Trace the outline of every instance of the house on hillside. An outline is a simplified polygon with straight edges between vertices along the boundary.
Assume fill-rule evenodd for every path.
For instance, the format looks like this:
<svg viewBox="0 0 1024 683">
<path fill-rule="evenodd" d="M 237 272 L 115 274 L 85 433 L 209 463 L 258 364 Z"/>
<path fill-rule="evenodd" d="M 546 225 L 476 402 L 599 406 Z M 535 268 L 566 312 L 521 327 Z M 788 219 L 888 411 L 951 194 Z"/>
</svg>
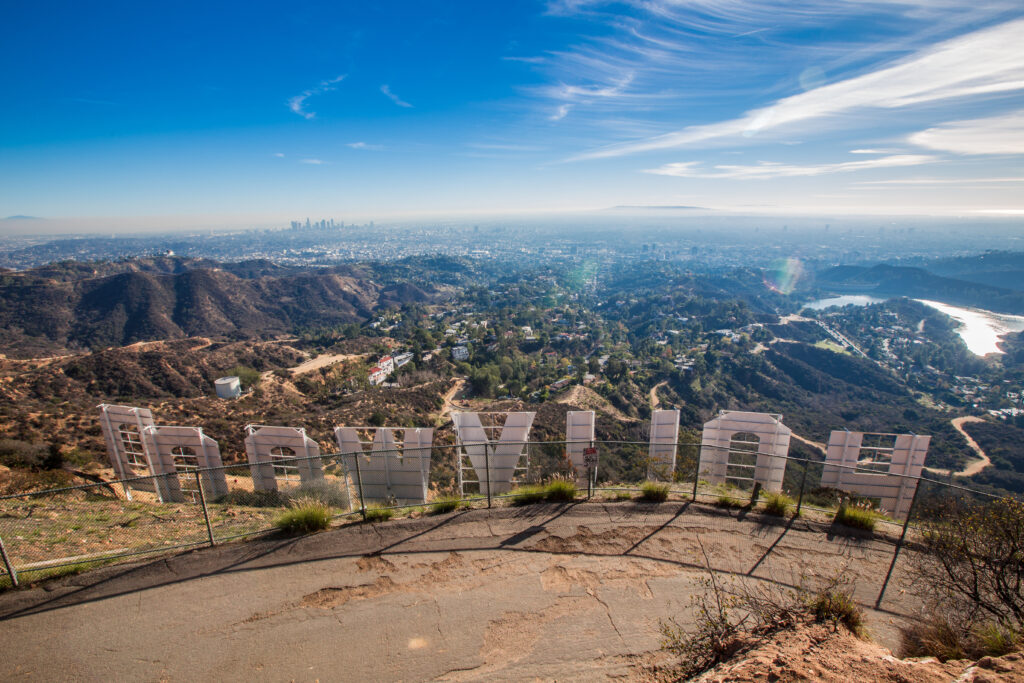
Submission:
<svg viewBox="0 0 1024 683">
<path fill-rule="evenodd" d="M 388 373 L 382 368 L 376 366 L 370 369 L 368 376 L 369 383 L 374 386 L 379 385 L 386 379 Z"/>
</svg>

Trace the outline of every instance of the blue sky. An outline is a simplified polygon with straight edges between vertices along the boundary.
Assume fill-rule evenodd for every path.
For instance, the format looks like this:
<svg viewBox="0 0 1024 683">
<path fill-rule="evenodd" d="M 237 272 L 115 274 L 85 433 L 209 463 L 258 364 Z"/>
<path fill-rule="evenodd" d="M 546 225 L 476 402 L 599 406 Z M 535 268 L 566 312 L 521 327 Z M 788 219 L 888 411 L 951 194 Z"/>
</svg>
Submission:
<svg viewBox="0 0 1024 683">
<path fill-rule="evenodd" d="M 145 228 L 262 224 L 309 216 L 353 220 L 604 209 L 616 205 L 693 205 L 743 213 L 1024 214 L 1024 11 L 1019 2 L 662 0 L 510 2 L 440 2 L 218 3 L 20 3 L 7 7 L 0 74 L 0 215 L 24 214 L 47 217 L 55 227 Z"/>
</svg>

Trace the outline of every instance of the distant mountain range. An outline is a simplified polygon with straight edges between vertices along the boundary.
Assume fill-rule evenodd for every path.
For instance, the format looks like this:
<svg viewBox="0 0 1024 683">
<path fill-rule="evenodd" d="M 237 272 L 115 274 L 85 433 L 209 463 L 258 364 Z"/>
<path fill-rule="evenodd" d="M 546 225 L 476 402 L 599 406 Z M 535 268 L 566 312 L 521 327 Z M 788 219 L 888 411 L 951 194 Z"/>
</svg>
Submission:
<svg viewBox="0 0 1024 683">
<path fill-rule="evenodd" d="M 995 267 L 985 270 L 966 260 L 949 259 L 935 265 L 953 273 L 966 272 L 970 277 L 957 278 L 938 275 L 923 268 L 881 264 L 873 266 L 838 266 L 818 272 L 815 281 L 816 287 L 835 293 L 857 293 L 880 296 L 900 296 L 937 300 L 946 303 L 977 307 L 1001 313 L 1024 314 L 1024 287 L 1018 274 L 1010 268 Z M 1001 284 L 997 286 L 980 281 L 982 279 Z M 1020 253 L 1017 258 L 1024 258 Z"/>
<path fill-rule="evenodd" d="M 183 338 L 196 335 L 264 338 L 313 326 L 326 327 L 368 320 L 380 309 L 408 303 L 432 301 L 439 293 L 434 287 L 389 279 L 386 285 L 368 267 L 348 266 L 320 269 L 285 268 L 263 260 L 225 264 L 199 259 L 155 258 L 96 264 L 64 262 L 22 272 L 0 272 L 0 352 L 23 358 L 68 349 L 123 345 L 140 341 Z"/>
</svg>

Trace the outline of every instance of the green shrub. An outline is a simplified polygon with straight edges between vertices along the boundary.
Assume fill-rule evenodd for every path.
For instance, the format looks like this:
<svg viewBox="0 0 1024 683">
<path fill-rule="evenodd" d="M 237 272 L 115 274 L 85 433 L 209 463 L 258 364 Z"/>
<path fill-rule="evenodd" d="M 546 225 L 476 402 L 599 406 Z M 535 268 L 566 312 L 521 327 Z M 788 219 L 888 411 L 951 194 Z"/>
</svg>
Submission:
<svg viewBox="0 0 1024 683">
<path fill-rule="evenodd" d="M 830 588 L 819 591 L 811 597 L 808 606 L 817 621 L 837 625 L 841 624 L 857 637 L 862 637 L 865 633 L 864 629 L 863 616 L 860 609 L 849 592 L 840 589 Z"/>
<path fill-rule="evenodd" d="M 670 489 L 669 484 L 659 483 L 658 482 L 646 481 L 640 486 L 641 494 L 641 499 L 647 502 L 661 503 L 667 500 L 669 495 Z"/>
<path fill-rule="evenodd" d="M 835 515 L 834 522 L 849 527 L 869 531 L 873 531 L 878 517 L 874 510 L 864 505 L 842 503 Z"/>
<path fill-rule="evenodd" d="M 519 506 L 534 504 L 541 502 L 546 498 L 546 490 L 539 486 L 532 485 L 517 488 L 512 495 L 512 505 Z"/>
<path fill-rule="evenodd" d="M 368 522 L 383 522 L 392 518 L 394 514 L 394 510 L 390 508 L 377 505 L 371 505 L 366 507 L 365 514 L 365 520 Z"/>
<path fill-rule="evenodd" d="M 452 496 L 438 499 L 431 504 L 429 510 L 429 514 L 436 515 L 451 512 L 458 509 L 463 506 L 463 502 L 457 497 Z"/>
<path fill-rule="evenodd" d="M 619 501 L 632 500 L 632 492 L 623 490 L 618 491 L 614 492 L 613 497 L 614 500 Z"/>
<path fill-rule="evenodd" d="M 764 495 L 764 512 L 771 515 L 783 517 L 787 515 L 792 507 L 795 505 L 795 501 L 785 493 L 775 493 L 769 492 Z"/>
<path fill-rule="evenodd" d="M 571 502 L 575 500 L 576 489 L 573 482 L 562 479 L 553 479 L 545 488 L 545 496 L 548 501 L 557 502 Z"/>
<path fill-rule="evenodd" d="M 289 533 L 309 533 L 329 528 L 331 519 L 331 511 L 329 507 L 318 500 L 308 498 L 293 500 L 289 509 L 277 517 L 274 521 L 276 527 Z"/>
</svg>

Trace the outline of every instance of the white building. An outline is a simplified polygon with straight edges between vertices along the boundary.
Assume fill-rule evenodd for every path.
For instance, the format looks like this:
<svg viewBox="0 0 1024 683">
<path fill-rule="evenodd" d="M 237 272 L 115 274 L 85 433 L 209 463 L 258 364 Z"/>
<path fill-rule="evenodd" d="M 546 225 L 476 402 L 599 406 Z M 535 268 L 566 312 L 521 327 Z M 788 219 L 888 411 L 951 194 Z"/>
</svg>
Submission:
<svg viewBox="0 0 1024 683">
<path fill-rule="evenodd" d="M 374 366 L 376 367 L 371 368 L 368 375 L 368 379 L 371 385 L 375 386 L 383 383 L 386 378 L 388 373 L 385 372 L 383 368 Z"/>
<path fill-rule="evenodd" d="M 454 360 L 459 361 L 466 361 L 469 357 L 469 353 L 467 347 L 463 346 L 457 346 L 452 348 L 452 356 Z"/>
<path fill-rule="evenodd" d="M 238 398 L 241 394 L 240 378 L 236 376 L 228 376 L 215 380 L 215 387 L 216 393 L 219 398 L 226 399 Z"/>
</svg>

